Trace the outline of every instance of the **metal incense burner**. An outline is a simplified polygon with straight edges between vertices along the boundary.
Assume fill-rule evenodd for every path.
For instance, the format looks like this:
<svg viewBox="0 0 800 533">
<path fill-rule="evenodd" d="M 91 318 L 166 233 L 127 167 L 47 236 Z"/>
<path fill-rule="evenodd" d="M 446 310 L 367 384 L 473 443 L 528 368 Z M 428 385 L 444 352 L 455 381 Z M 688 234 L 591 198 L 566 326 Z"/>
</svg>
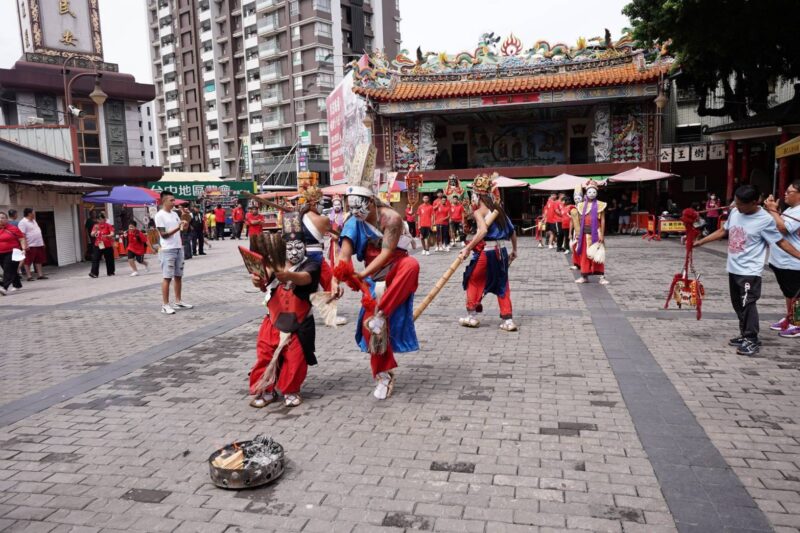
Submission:
<svg viewBox="0 0 800 533">
<path fill-rule="evenodd" d="M 282 445 L 267 437 L 259 435 L 252 440 L 232 443 L 212 453 L 208 460 L 211 480 L 218 487 L 226 489 L 243 489 L 261 486 L 273 481 L 283 474 L 285 466 L 285 457 Z M 220 464 L 228 458 L 233 460 L 234 467 L 223 468 Z M 241 453 L 241 460 L 235 460 Z"/>
</svg>

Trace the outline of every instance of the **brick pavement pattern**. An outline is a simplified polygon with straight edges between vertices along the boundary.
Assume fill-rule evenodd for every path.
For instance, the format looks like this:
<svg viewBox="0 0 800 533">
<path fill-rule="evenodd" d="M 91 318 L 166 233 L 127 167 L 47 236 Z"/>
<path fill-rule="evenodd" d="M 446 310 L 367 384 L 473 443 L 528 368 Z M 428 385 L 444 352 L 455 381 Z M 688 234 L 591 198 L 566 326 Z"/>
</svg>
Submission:
<svg viewBox="0 0 800 533">
<path fill-rule="evenodd" d="M 203 331 L 227 319 L 231 328 L 78 394 L 64 387 L 63 400 L 0 429 L 0 531 L 321 531 L 591 531 L 630 532 L 703 531 L 701 523 L 682 522 L 664 498 L 663 489 L 635 427 L 593 322 L 603 319 L 590 312 L 561 254 L 533 248 L 528 238 L 510 277 L 519 333 L 499 332 L 496 302 L 487 297 L 482 328 L 470 331 L 456 326 L 465 300 L 457 278 L 451 282 L 418 323 L 421 352 L 399 356 L 398 382 L 393 397 L 384 403 L 372 399 L 368 357 L 355 350 L 352 324 L 339 329 L 317 328 L 319 366 L 311 367 L 303 392 L 306 403 L 292 410 L 276 405 L 259 411 L 247 407 L 247 373 L 253 361 L 258 319 L 231 324 L 231 316 L 257 306 L 261 297 L 251 291 L 232 244 L 213 249 L 220 255 L 213 268 L 186 281 L 186 298 L 199 307 L 171 318 L 158 315 L 158 287 L 140 278 L 116 298 L 111 292 L 100 305 L 75 294 L 54 296 L 59 305 L 12 301 L 14 351 L 1 354 L 0 412 L 82 372 L 99 371 L 139 352 L 168 344 L 169 337 Z M 766 336 L 762 359 L 741 359 L 724 344 L 735 323 L 728 304 L 724 262 L 716 253 L 695 254 L 709 295 L 706 311 L 713 317 L 696 323 L 690 311 L 659 311 L 674 269 L 680 266 L 682 250 L 672 242 L 646 243 L 634 238 L 615 238 L 609 242 L 609 292 L 709 438 L 776 531 L 798 531 L 800 520 L 798 373 L 798 344 Z M 285 446 L 289 462 L 284 477 L 268 487 L 242 492 L 223 491 L 210 484 L 206 459 L 215 448 L 260 433 L 268 433 Z M 421 297 L 452 259 L 453 253 L 422 257 Z M 128 325 L 138 333 L 98 349 L 104 319 Z M 774 279 L 767 272 L 761 309 L 767 317 L 782 309 Z M 688 494 L 677 510 L 682 517 L 696 505 L 697 495 Z M 35 335 L 22 335 L 23 313 L 35 319 Z M 342 303 L 344 314 L 354 317 L 356 298 L 350 293 Z M 49 353 L 36 350 L 49 337 Z M 747 523 L 726 530 L 748 532 Z"/>
</svg>

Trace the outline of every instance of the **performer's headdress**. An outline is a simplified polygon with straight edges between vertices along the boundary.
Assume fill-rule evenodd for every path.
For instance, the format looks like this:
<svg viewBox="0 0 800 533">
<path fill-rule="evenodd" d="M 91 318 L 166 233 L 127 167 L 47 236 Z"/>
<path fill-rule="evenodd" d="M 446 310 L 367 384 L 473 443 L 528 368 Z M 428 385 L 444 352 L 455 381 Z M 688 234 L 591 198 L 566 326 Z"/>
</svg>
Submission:
<svg viewBox="0 0 800 533">
<path fill-rule="evenodd" d="M 332 203 L 339 202 L 341 205 L 342 201 L 342 197 L 338 194 L 335 194 L 332 198 Z"/>
<path fill-rule="evenodd" d="M 371 197 L 375 195 L 374 184 L 374 172 L 376 153 L 375 145 L 369 144 L 362 144 L 357 147 L 349 168 L 348 177 L 348 187 L 346 190 L 346 195 L 354 195 L 366 197 Z"/>
<path fill-rule="evenodd" d="M 604 182 L 597 181 L 595 180 L 590 179 L 585 182 L 585 183 L 583 187 L 584 190 L 589 190 L 587 189 L 593 188 L 599 192 L 600 188 L 604 185 Z"/>
<path fill-rule="evenodd" d="M 497 173 L 493 173 L 491 176 L 486 174 L 480 174 L 473 180 L 472 189 L 475 194 L 482 195 L 496 195 L 495 178 L 499 177 Z"/>
<path fill-rule="evenodd" d="M 578 198 L 582 198 L 583 196 L 583 190 L 582 186 L 579 185 L 574 188 L 573 195 L 573 199 Z"/>
<path fill-rule="evenodd" d="M 294 241 L 298 240 L 303 241 L 304 237 L 301 222 L 299 217 L 295 215 L 284 214 L 283 221 L 282 236 L 284 241 Z"/>
<path fill-rule="evenodd" d="M 314 205 L 320 202 L 323 197 L 322 191 L 314 185 L 301 185 L 299 189 L 300 195 L 303 202 L 309 205 Z"/>
</svg>

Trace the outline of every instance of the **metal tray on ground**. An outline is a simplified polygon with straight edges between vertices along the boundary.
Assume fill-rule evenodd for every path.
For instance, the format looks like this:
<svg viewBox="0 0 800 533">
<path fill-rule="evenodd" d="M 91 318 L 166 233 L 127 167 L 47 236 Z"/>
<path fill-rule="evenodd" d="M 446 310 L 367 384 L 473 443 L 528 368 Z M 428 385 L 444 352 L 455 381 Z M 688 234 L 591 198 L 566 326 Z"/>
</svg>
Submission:
<svg viewBox="0 0 800 533">
<path fill-rule="evenodd" d="M 218 487 L 226 489 L 244 489 L 258 487 L 271 482 L 281 476 L 285 468 L 285 457 L 283 448 L 280 444 L 274 443 L 280 450 L 270 455 L 270 463 L 239 469 L 225 469 L 216 467 L 213 463 L 216 458 L 224 453 L 230 453 L 249 445 L 253 441 L 243 441 L 230 444 L 212 453 L 208 460 L 209 464 L 211 480 Z"/>
</svg>

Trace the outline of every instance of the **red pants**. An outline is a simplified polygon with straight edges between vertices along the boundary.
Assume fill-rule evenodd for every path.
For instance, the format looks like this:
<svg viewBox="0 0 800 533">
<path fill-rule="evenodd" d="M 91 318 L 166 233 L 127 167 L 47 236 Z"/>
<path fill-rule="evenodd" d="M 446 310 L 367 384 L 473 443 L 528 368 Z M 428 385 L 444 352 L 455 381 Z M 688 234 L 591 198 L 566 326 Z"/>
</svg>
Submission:
<svg viewBox="0 0 800 533">
<path fill-rule="evenodd" d="M 276 388 L 284 394 L 298 393 L 307 374 L 308 367 L 303 351 L 296 333 L 292 335 L 287 345 L 281 352 L 282 359 L 278 362 L 279 367 L 278 376 L 276 385 L 267 389 L 268 393 Z M 266 316 L 260 328 L 257 340 L 256 351 L 257 359 L 250 373 L 250 394 L 256 394 L 255 386 L 263 375 L 266 368 L 272 359 L 273 354 L 279 343 L 279 330 L 273 326 L 269 316 Z"/>
<path fill-rule="evenodd" d="M 577 242 L 575 245 L 571 245 L 572 257 L 572 262 L 573 266 L 578 267 L 580 267 L 580 259 L 578 255 L 577 254 Z"/>
<path fill-rule="evenodd" d="M 333 275 L 333 271 L 328 261 L 324 260 L 321 263 L 321 267 L 319 283 L 324 291 L 330 291 Z"/>
<path fill-rule="evenodd" d="M 481 303 L 487 281 L 486 252 L 481 252 L 469 279 L 466 292 L 467 300 L 467 310 L 471 312 L 476 310 Z M 500 317 L 504 319 L 509 319 L 513 317 L 512 305 L 510 293 L 510 287 L 507 281 L 504 296 L 497 298 L 500 310 Z M 493 253 L 493 249 L 489 249 L 489 253 Z"/>
<path fill-rule="evenodd" d="M 588 249 L 591 244 L 591 235 L 583 235 L 584 241 L 582 249 L 580 254 L 576 253 L 573 259 L 576 265 L 580 267 L 581 275 L 583 276 L 596 275 L 604 275 L 604 264 L 596 263 L 589 259 L 588 254 Z"/>
<path fill-rule="evenodd" d="M 386 278 L 386 289 L 380 299 L 378 306 L 388 320 L 395 311 L 402 304 L 417 290 L 419 274 L 419 264 L 416 259 L 406 255 L 395 260 L 393 265 Z M 373 377 L 382 372 L 387 372 L 397 367 L 397 363 L 394 357 L 390 341 L 386 351 L 381 354 L 372 354 L 370 359 Z M 365 323 L 372 315 L 365 312 L 362 330 L 365 342 L 369 343 L 370 335 Z"/>
</svg>

